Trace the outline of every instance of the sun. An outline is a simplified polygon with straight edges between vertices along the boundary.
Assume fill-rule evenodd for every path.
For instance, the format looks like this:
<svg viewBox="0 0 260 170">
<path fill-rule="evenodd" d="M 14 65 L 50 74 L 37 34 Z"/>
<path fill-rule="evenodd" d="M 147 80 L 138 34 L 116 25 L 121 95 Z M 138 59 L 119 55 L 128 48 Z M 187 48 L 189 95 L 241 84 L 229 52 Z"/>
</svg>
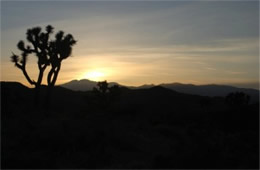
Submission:
<svg viewBox="0 0 260 170">
<path fill-rule="evenodd" d="M 100 81 L 104 78 L 105 74 L 105 73 L 100 71 L 94 70 L 90 71 L 89 71 L 85 73 L 84 78 L 95 81 Z"/>
</svg>

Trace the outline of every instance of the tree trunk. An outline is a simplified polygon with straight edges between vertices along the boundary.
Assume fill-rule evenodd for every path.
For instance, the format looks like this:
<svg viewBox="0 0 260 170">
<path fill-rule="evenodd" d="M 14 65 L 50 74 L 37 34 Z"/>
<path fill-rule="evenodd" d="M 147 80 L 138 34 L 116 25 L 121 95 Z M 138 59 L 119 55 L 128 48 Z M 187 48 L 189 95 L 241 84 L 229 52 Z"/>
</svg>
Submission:
<svg viewBox="0 0 260 170">
<path fill-rule="evenodd" d="M 40 90 L 40 86 L 39 85 L 35 85 L 35 87 L 34 92 L 35 90 L 34 95 L 34 105 L 35 107 L 39 107 L 39 98 Z"/>
<path fill-rule="evenodd" d="M 45 100 L 45 110 L 47 117 L 48 115 L 48 111 L 49 113 L 52 103 L 51 105 L 52 92 L 57 79 L 60 68 L 60 65 L 55 68 L 52 68 L 49 73 L 48 76 L 47 80 L 48 82 L 48 86 L 46 95 Z"/>
<path fill-rule="evenodd" d="M 38 77 L 37 83 L 35 85 L 35 93 L 34 100 L 34 104 L 37 108 L 39 105 L 39 103 L 40 99 L 39 101 L 40 92 L 41 84 L 43 76 L 44 69 L 40 69 L 40 71 Z"/>
<path fill-rule="evenodd" d="M 48 86 L 47 89 L 45 99 L 44 112 L 45 110 L 45 116 L 47 117 L 51 114 L 49 114 L 51 106 L 51 101 L 52 87 Z"/>
</svg>

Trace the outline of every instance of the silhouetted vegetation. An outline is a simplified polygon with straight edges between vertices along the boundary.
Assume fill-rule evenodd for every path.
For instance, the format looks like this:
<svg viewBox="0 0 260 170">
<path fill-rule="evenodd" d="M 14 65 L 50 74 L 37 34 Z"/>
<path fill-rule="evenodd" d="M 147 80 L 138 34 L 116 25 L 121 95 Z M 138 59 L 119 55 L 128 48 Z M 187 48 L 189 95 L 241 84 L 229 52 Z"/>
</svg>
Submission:
<svg viewBox="0 0 260 170">
<path fill-rule="evenodd" d="M 64 35 L 64 31 L 59 31 L 56 35 L 54 40 L 51 40 L 50 38 L 54 28 L 50 25 L 45 27 L 45 32 L 39 27 L 35 27 L 27 30 L 26 37 L 30 45 L 26 45 L 22 40 L 18 42 L 17 46 L 21 53 L 21 57 L 13 53 L 11 57 L 11 61 L 14 62 L 16 67 L 20 69 L 23 73 L 26 79 L 30 84 L 35 86 L 35 98 L 34 100 L 35 104 L 38 104 L 39 92 L 43 77 L 45 71 L 48 66 L 52 66 L 48 74 L 47 79 L 49 89 L 47 94 L 46 101 L 48 103 L 52 87 L 55 85 L 61 66 L 62 61 L 70 56 L 72 51 L 72 46 L 76 44 L 76 42 L 71 34 Z M 37 63 L 39 71 L 38 78 L 35 82 L 28 74 L 26 69 L 27 59 L 30 54 L 36 56 L 38 60 Z"/>
<path fill-rule="evenodd" d="M 231 93 L 226 96 L 226 102 L 229 106 L 236 107 L 242 107 L 248 105 L 250 100 L 250 96 L 242 92 L 233 92 L 235 93 Z"/>
<path fill-rule="evenodd" d="M 97 102 L 99 107 L 104 108 L 108 107 L 112 102 L 119 98 L 121 91 L 118 85 L 114 85 L 110 87 L 109 86 L 106 80 L 97 83 L 97 87 L 94 87 L 93 90 L 94 95 L 95 99 Z"/>
<path fill-rule="evenodd" d="M 243 108 L 239 108 L 228 105 L 225 97 L 204 97 L 179 93 L 159 86 L 146 89 L 131 90 L 127 88 L 115 86 L 109 87 L 106 82 L 100 82 L 95 91 L 78 92 L 59 87 L 53 87 L 53 100 L 55 104 L 49 111 L 51 116 L 45 117 L 36 113 L 31 104 L 34 99 L 32 90 L 18 83 L 7 83 L 1 82 L 2 93 L 2 123 L 1 128 L 2 158 L 2 168 L 42 169 L 81 169 L 93 168 L 104 169 L 123 169 L 127 168 L 136 169 L 146 168 L 151 169 L 157 168 L 180 169 L 242 169 L 259 168 L 259 102 L 246 104 L 247 96 L 239 94 L 239 98 L 243 97 Z M 107 99 L 113 101 L 103 109 L 93 100 L 98 96 L 107 96 Z M 112 94 L 117 94 L 121 93 L 115 101 Z M 42 92 L 46 91 L 48 87 L 43 87 Z"/>
<path fill-rule="evenodd" d="M 35 98 L 32 90 L 18 83 L 1 82 L 2 130 L 1 138 L 2 150 L 1 156 L 2 168 L 27 169 L 78 169 L 82 168 L 113 169 L 139 169 L 143 168 L 154 169 L 158 168 L 177 169 L 215 169 L 242 169 L 259 168 L 259 100 L 250 103 L 250 96 L 242 92 L 231 93 L 225 97 L 214 97 L 184 94 L 159 86 L 151 86 L 151 88 L 133 90 L 116 85 L 110 86 L 106 81 L 98 82 L 96 87 L 90 92 L 72 91 L 55 85 L 61 66 L 62 61 L 71 55 L 72 47 L 76 42 L 71 34 L 65 35 L 62 30 L 57 33 L 54 40 L 49 39 L 53 31 L 53 26 L 47 26 L 44 33 L 38 26 L 27 30 L 27 40 L 31 45 L 26 46 L 24 42 L 20 41 L 17 46 L 21 51 L 21 56 L 14 54 L 11 58 L 17 68 L 21 69 L 25 77 L 30 84 L 35 86 Z M 39 74 L 36 83 L 28 74 L 26 68 L 28 54 L 34 54 L 38 59 Z M 32 103 L 38 102 L 39 88 L 46 96 L 43 106 L 48 116 L 40 114 L 41 109 L 33 109 Z M 47 76 L 48 87 L 41 85 L 44 72 L 49 65 L 50 70 Z M 205 94 L 215 94 L 214 88 L 208 91 L 209 87 L 198 87 Z M 51 92 L 55 94 L 51 97 L 56 104 L 49 108 Z M 171 89 L 175 85 L 167 85 Z M 217 91 L 221 91 L 219 86 Z"/>
</svg>

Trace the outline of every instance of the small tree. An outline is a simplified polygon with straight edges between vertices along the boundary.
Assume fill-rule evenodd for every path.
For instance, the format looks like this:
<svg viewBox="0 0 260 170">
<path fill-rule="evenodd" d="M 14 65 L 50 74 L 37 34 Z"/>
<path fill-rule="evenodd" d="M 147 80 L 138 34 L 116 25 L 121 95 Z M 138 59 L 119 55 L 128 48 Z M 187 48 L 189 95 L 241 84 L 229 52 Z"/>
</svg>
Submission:
<svg viewBox="0 0 260 170">
<path fill-rule="evenodd" d="M 120 96 L 121 90 L 120 92 L 120 87 L 118 85 L 114 85 L 110 87 L 106 80 L 97 83 L 97 87 L 95 87 L 93 88 L 93 92 L 96 96 L 99 103 L 101 107 L 107 107 Z"/>
<path fill-rule="evenodd" d="M 36 91 L 35 96 L 35 104 L 39 103 L 38 102 L 39 89 L 41 85 L 44 73 L 47 67 L 47 66 L 51 66 L 50 72 L 48 73 L 47 80 L 49 89 L 55 85 L 61 65 L 62 60 L 68 58 L 71 54 L 72 50 L 72 46 L 76 44 L 76 42 L 71 34 L 65 35 L 63 31 L 59 31 L 56 35 L 55 40 L 50 40 L 50 36 L 53 32 L 54 28 L 50 25 L 48 25 L 45 30 L 45 32 L 39 27 L 35 27 L 27 30 L 27 40 L 30 45 L 25 46 L 24 41 L 19 41 L 17 45 L 18 48 L 21 52 L 21 57 L 13 53 L 10 60 L 14 63 L 17 68 L 21 69 L 26 79 L 30 84 L 35 86 Z M 26 70 L 27 58 L 29 54 L 32 54 L 38 58 L 37 62 L 39 71 L 38 78 L 36 82 L 32 79 L 31 79 Z M 50 95 L 47 95 L 48 99 Z M 50 92 L 47 93 L 50 94 Z"/>
</svg>

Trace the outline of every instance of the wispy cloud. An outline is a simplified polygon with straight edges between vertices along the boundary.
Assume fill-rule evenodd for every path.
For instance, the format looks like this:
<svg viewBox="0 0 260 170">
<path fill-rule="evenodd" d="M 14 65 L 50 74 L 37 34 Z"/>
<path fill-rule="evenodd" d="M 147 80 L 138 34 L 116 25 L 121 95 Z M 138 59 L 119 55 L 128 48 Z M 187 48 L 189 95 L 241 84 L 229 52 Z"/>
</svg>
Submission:
<svg viewBox="0 0 260 170">
<path fill-rule="evenodd" d="M 73 48 L 73 57 L 66 60 L 63 65 L 59 81 L 66 81 L 70 79 L 81 77 L 85 72 L 91 69 L 102 69 L 107 71 L 108 78 L 112 80 L 119 80 L 127 82 L 150 83 L 172 81 L 192 82 L 248 81 L 259 79 L 259 2 L 228 2 L 190 1 L 182 2 L 178 1 L 170 2 L 71 2 L 16 2 L 3 2 L 1 21 L 2 21 L 1 32 L 2 37 L 1 42 L 1 65 L 4 71 L 3 79 L 18 78 L 14 74 L 19 74 L 10 61 L 9 57 L 12 50 L 17 54 L 16 43 L 21 39 L 25 39 L 26 29 L 35 26 L 44 26 L 51 24 L 58 30 L 63 30 L 68 33 L 72 33 L 78 41 L 77 45 Z M 35 60 L 29 58 L 30 64 Z M 27 68 L 33 69 L 33 65 Z M 33 71 L 33 75 L 38 74 Z"/>
</svg>

